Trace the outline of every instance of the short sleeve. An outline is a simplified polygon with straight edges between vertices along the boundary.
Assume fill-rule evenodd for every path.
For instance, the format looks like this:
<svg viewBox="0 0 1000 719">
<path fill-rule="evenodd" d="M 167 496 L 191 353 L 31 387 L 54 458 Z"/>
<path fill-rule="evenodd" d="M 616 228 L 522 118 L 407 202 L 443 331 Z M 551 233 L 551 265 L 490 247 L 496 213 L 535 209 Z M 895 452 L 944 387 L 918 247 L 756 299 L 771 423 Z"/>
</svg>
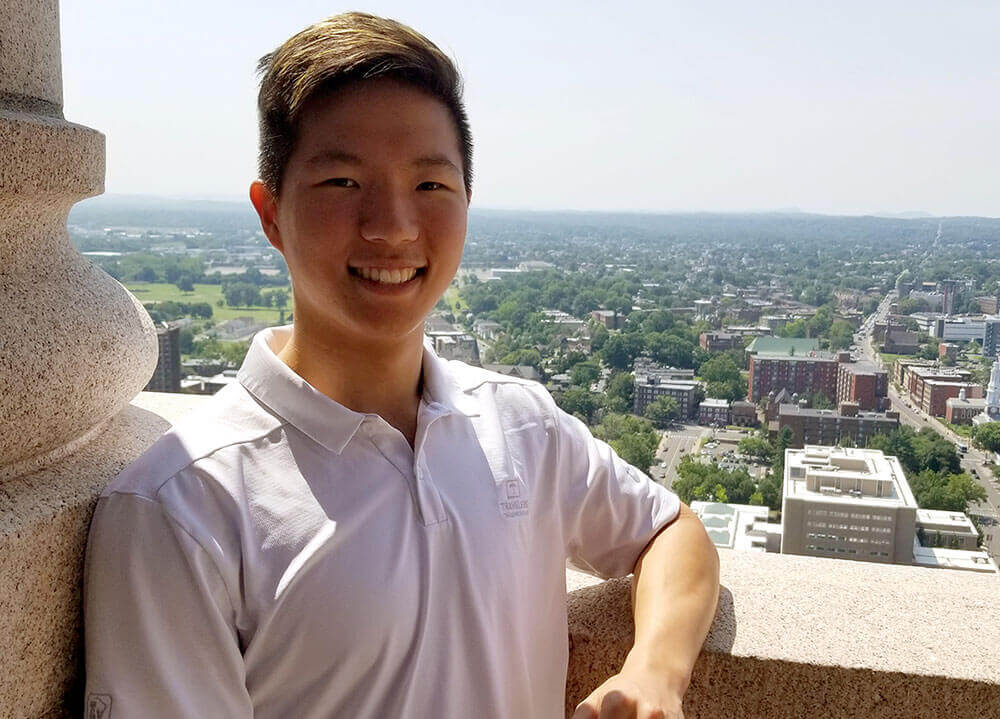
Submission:
<svg viewBox="0 0 1000 719">
<path fill-rule="evenodd" d="M 652 480 L 645 474 L 620 458 L 608 444 L 595 438 L 581 421 L 557 408 L 555 412 L 564 535 L 568 564 L 574 568 L 604 578 L 625 576 L 631 573 L 640 554 L 657 532 L 677 517 L 680 505 L 677 495 Z"/>
<path fill-rule="evenodd" d="M 203 548 L 171 518 L 157 500 L 133 494 L 115 493 L 101 498 L 91 525 L 86 558 L 84 593 L 86 677 L 85 716 L 106 716 L 101 709 L 116 719 L 136 717 L 182 719 L 200 717 L 250 718 L 254 712 L 245 685 L 245 670 L 234 622 L 234 610 L 220 574 Z"/>
</svg>

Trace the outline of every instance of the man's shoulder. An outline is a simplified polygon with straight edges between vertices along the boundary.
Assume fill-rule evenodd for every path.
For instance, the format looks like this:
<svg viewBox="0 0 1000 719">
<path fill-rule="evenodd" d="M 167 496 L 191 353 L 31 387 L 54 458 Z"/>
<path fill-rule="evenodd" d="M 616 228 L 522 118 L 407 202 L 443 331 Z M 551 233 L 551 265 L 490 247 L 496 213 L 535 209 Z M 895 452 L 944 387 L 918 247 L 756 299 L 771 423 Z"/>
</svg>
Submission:
<svg viewBox="0 0 1000 719">
<path fill-rule="evenodd" d="M 448 362 L 448 369 L 463 396 L 465 407 L 474 414 L 494 408 L 503 418 L 514 419 L 519 416 L 523 418 L 527 415 L 543 416 L 547 421 L 552 418 L 556 406 L 552 397 L 542 384 L 533 380 L 501 373 L 452 360 Z"/>
<path fill-rule="evenodd" d="M 240 447 L 266 436 L 283 425 L 283 421 L 258 403 L 241 385 L 233 384 L 223 389 L 202 407 L 185 417 L 163 435 L 141 455 L 127 466 L 103 491 L 102 496 L 117 493 L 135 494 L 154 498 L 162 486 L 200 460 L 231 448 Z"/>
</svg>

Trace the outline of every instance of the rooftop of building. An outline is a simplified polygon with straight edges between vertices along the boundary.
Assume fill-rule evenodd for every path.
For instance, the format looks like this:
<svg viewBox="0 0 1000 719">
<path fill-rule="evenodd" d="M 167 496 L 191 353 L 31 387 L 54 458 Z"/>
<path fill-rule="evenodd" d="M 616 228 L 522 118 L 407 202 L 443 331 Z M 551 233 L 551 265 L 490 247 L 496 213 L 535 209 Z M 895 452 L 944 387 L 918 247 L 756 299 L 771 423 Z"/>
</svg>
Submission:
<svg viewBox="0 0 1000 719">
<path fill-rule="evenodd" d="M 729 400 L 719 398 L 706 398 L 700 402 L 700 407 L 711 408 L 727 409 L 731 406 Z"/>
<path fill-rule="evenodd" d="M 637 375 L 635 379 L 635 385 L 638 386 L 667 388 L 682 391 L 693 391 L 701 384 L 695 380 L 684 380 L 680 379 L 664 378 L 653 375 L 647 376 L 641 375 Z"/>
<path fill-rule="evenodd" d="M 819 349 L 819 340 L 815 338 L 789 338 L 762 336 L 754 339 L 746 349 L 751 353 L 763 353 L 787 355 L 802 355 Z"/>
<path fill-rule="evenodd" d="M 839 503 L 849 506 L 864 505 L 887 508 L 909 507 L 916 508 L 917 504 L 899 461 L 895 456 L 887 456 L 878 450 L 807 445 L 802 449 L 785 449 L 784 498 Z M 874 480 L 878 489 L 879 495 L 866 490 Z"/>
<path fill-rule="evenodd" d="M 856 375 L 887 375 L 886 370 L 880 368 L 872 362 L 868 360 L 857 360 L 859 361 L 846 362 L 841 365 L 845 371 L 849 372 Z"/>
<path fill-rule="evenodd" d="M 951 397 L 946 400 L 946 405 L 950 407 L 957 407 L 982 408 L 986 406 L 987 400 L 986 398 Z"/>
<path fill-rule="evenodd" d="M 693 501 L 690 506 L 693 512 L 699 516 L 710 538 L 717 547 L 747 551 L 765 551 L 764 541 L 760 534 L 752 534 L 754 525 L 762 520 L 766 522 L 769 510 L 766 506 L 745 505 L 702 501 Z"/>
<path fill-rule="evenodd" d="M 952 569 L 980 572 L 988 574 L 998 574 L 998 568 L 987 552 L 980 550 L 966 550 L 937 547 L 926 547 L 920 544 L 918 538 L 914 537 L 913 548 L 914 564 L 918 566 L 935 568 Z"/>
<path fill-rule="evenodd" d="M 810 417 L 847 417 L 877 421 L 880 420 L 889 420 L 898 421 L 898 416 L 889 416 L 884 412 L 879 412 L 860 410 L 854 415 L 841 415 L 840 411 L 836 409 L 820 409 L 804 407 L 794 403 L 779 404 L 778 412 L 779 416 L 790 416 L 792 415 Z"/>
<path fill-rule="evenodd" d="M 951 530 L 962 530 L 975 533 L 976 529 L 972 521 L 966 514 L 959 512 L 943 510 L 923 509 L 917 509 L 916 516 L 916 521 L 918 526 L 932 526 L 936 528 L 947 528 Z"/>
<path fill-rule="evenodd" d="M 774 361 L 797 362 L 806 361 L 828 363 L 834 363 L 838 361 L 837 356 L 833 353 L 821 350 L 810 350 L 802 352 L 797 351 L 792 354 L 785 352 L 759 351 L 752 353 L 758 362 L 762 360 Z"/>
<path fill-rule="evenodd" d="M 934 365 L 929 366 L 917 365 L 910 365 L 909 372 L 914 375 L 921 378 L 932 379 L 945 379 L 950 378 L 961 379 L 965 379 L 971 376 L 971 373 L 967 370 L 951 367 L 942 367 Z"/>
</svg>

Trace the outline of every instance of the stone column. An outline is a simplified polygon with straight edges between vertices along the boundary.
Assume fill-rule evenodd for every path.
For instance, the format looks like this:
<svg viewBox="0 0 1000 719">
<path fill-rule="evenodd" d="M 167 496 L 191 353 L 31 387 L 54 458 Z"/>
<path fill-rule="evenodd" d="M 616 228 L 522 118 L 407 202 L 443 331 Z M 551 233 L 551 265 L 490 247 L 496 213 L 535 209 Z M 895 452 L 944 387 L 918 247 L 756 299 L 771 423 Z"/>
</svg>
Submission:
<svg viewBox="0 0 1000 719">
<path fill-rule="evenodd" d="M 146 312 L 120 284 L 80 256 L 70 244 L 65 222 L 70 208 L 79 200 L 102 193 L 104 177 L 104 137 L 99 132 L 63 120 L 58 11 L 58 0 L 0 0 L 0 479 L 24 474 L 69 454 L 90 439 L 141 390 L 155 369 L 157 356 L 155 330 Z"/>
<path fill-rule="evenodd" d="M 157 348 L 154 327 L 146 312 L 121 285 L 85 260 L 71 247 L 65 221 L 74 202 L 103 192 L 104 137 L 98 132 L 63 119 L 59 35 L 58 0 L 0 0 L 0 667 L 0 715 L 55 718 L 82 715 L 81 576 L 87 532 L 95 500 L 108 481 L 164 431 L 168 423 L 129 404 L 155 370 Z"/>
</svg>

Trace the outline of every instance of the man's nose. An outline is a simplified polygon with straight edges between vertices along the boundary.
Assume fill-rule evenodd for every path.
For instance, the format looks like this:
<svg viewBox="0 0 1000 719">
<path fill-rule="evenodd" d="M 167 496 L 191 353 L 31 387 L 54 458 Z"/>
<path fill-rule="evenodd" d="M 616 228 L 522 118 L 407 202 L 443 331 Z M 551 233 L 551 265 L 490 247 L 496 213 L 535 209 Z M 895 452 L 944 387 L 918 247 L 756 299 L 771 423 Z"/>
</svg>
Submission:
<svg viewBox="0 0 1000 719">
<path fill-rule="evenodd" d="M 374 242 L 396 243 L 411 242 L 417 239 L 418 229 L 415 204 L 405 191 L 385 186 L 370 188 L 363 199 L 360 214 L 360 231 L 363 239 Z"/>
</svg>

